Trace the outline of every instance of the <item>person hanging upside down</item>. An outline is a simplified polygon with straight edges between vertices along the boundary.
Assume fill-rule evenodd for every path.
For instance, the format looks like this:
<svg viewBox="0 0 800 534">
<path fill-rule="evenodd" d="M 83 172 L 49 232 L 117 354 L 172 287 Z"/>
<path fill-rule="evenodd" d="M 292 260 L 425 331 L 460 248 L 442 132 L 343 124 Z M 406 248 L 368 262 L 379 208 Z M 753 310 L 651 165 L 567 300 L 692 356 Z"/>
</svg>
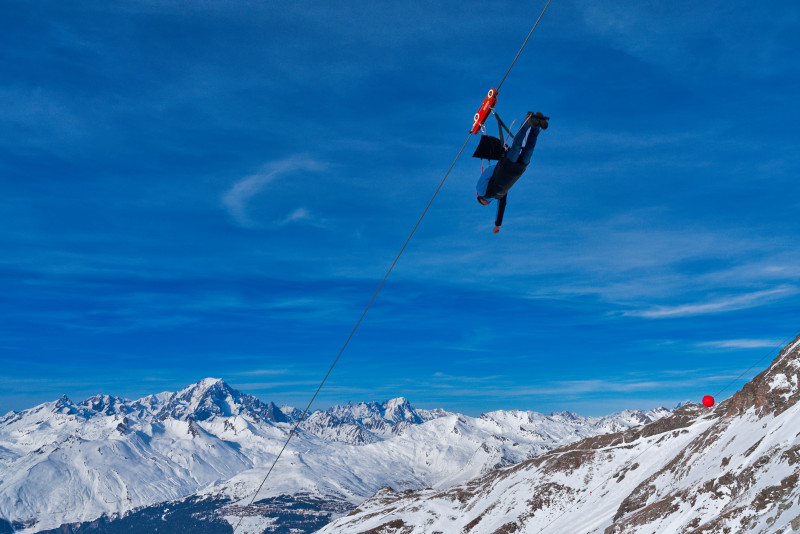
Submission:
<svg viewBox="0 0 800 534">
<path fill-rule="evenodd" d="M 499 160 L 496 165 L 490 166 L 482 173 L 476 187 L 476 196 L 479 203 L 484 206 L 488 206 L 493 200 L 498 200 L 497 213 L 493 233 L 497 234 L 500 230 L 506 206 L 508 192 L 525 171 L 530 162 L 537 138 L 541 130 L 548 128 L 548 118 L 539 113 L 528 112 L 526 119 L 519 131 L 515 135 L 511 146 L 505 154 Z"/>
</svg>

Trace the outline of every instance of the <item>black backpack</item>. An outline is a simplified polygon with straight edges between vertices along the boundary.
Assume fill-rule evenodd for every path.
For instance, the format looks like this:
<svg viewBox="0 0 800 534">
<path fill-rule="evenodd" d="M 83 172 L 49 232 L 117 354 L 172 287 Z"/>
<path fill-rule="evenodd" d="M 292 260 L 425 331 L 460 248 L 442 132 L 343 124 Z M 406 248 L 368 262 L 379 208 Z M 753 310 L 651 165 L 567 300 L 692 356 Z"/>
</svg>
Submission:
<svg viewBox="0 0 800 534">
<path fill-rule="evenodd" d="M 472 157 L 489 160 L 500 160 L 506 155 L 507 148 L 502 140 L 496 137 L 486 135 L 482 135 L 478 145 Z"/>
</svg>

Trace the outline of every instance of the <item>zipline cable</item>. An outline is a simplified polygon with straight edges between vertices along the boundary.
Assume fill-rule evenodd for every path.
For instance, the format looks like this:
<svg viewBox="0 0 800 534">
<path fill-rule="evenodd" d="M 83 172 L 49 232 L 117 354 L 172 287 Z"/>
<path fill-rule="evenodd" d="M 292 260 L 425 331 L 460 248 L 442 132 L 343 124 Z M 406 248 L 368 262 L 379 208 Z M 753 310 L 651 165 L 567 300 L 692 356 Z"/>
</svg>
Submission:
<svg viewBox="0 0 800 534">
<path fill-rule="evenodd" d="M 763 361 L 777 350 L 779 354 L 783 347 L 787 346 L 789 342 L 797 338 L 800 333 L 799 329 L 790 336 L 767 352 L 754 364 L 718 392 L 715 396 L 718 396 L 729 388 Z M 576 502 L 546 524 L 537 532 L 540 534 L 546 530 L 556 521 L 574 509 L 578 503 Z M 622 467 L 589 491 L 590 495 L 602 487 L 625 470 L 626 468 Z M 626 465 L 630 465 L 642 456 L 656 444 L 661 440 L 654 440 L 651 444 L 634 457 L 626 462 Z"/>
<path fill-rule="evenodd" d="M 339 352 L 304 411 L 302 415 L 292 429 L 279 453 L 273 462 L 266 475 L 251 499 L 247 506 L 251 506 L 272 472 L 275 466 L 308 413 L 311 407 L 355 333 L 390 275 L 432 204 L 473 135 L 470 133 L 433 194 L 418 220 L 383 278 Z M 233 532 L 235 533 L 239 527 L 244 517 L 242 514 Z"/>
<path fill-rule="evenodd" d="M 753 369 L 774 352 L 775 348 L 773 348 L 763 356 L 756 362 L 725 386 L 717 393 L 716 392 L 715 397 L 719 396 L 723 392 L 730 388 L 734 384 Z M 797 330 L 789 337 L 780 343 L 779 347 L 785 347 L 800 334 L 800 330 Z"/>
<path fill-rule="evenodd" d="M 297 432 L 300 425 L 305 418 L 314 402 L 364 318 L 383 287 L 385 283 L 432 204 L 473 135 L 471 131 L 466 140 L 448 169 L 410 233 L 355 325 L 301 416 L 293 427 L 286 440 L 263 480 L 254 494 L 247 506 L 251 506 L 254 502 L 292 438 Z M 552 0 L 549 0 L 531 29 L 522 45 L 498 86 L 498 91 L 508 76 L 550 4 Z M 241 515 L 233 531 L 235 534 L 245 516 Z"/>
<path fill-rule="evenodd" d="M 500 82 L 497 87 L 498 92 L 514 66 L 514 65 L 524 49 L 533 33 L 544 15 L 552 0 L 548 0 L 548 1 L 526 38 L 517 54 Z"/>
</svg>

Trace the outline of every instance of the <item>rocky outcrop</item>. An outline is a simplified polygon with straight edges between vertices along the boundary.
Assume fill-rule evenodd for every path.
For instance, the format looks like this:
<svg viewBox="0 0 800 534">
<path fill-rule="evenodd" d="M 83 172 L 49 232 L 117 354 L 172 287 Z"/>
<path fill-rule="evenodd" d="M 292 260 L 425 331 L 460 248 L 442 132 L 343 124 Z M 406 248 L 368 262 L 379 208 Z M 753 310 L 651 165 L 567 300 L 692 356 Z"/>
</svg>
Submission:
<svg viewBox="0 0 800 534">
<path fill-rule="evenodd" d="M 715 409 L 690 404 L 647 426 L 581 440 L 534 458 L 438 492 L 430 490 L 401 494 L 385 491 L 362 504 L 350 516 L 337 520 L 319 532 L 326 534 L 361 533 L 395 522 L 408 534 L 435 532 L 492 533 L 501 532 L 621 534 L 665 532 L 732 534 L 736 533 L 787 534 L 800 528 L 800 395 L 797 384 L 800 373 L 800 337 L 783 349 L 769 367 Z"/>
</svg>

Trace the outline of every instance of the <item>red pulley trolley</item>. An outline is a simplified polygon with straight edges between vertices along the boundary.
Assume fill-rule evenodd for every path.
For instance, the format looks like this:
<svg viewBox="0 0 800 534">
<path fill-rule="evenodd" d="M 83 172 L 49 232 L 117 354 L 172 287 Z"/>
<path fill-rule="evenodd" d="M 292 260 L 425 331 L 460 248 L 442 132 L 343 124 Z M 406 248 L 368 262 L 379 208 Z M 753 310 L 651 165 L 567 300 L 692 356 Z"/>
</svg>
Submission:
<svg viewBox="0 0 800 534">
<path fill-rule="evenodd" d="M 474 116 L 474 121 L 472 126 L 471 133 L 475 134 L 480 131 L 494 107 L 497 101 L 497 89 L 493 88 L 490 89 L 481 106 Z"/>
</svg>

